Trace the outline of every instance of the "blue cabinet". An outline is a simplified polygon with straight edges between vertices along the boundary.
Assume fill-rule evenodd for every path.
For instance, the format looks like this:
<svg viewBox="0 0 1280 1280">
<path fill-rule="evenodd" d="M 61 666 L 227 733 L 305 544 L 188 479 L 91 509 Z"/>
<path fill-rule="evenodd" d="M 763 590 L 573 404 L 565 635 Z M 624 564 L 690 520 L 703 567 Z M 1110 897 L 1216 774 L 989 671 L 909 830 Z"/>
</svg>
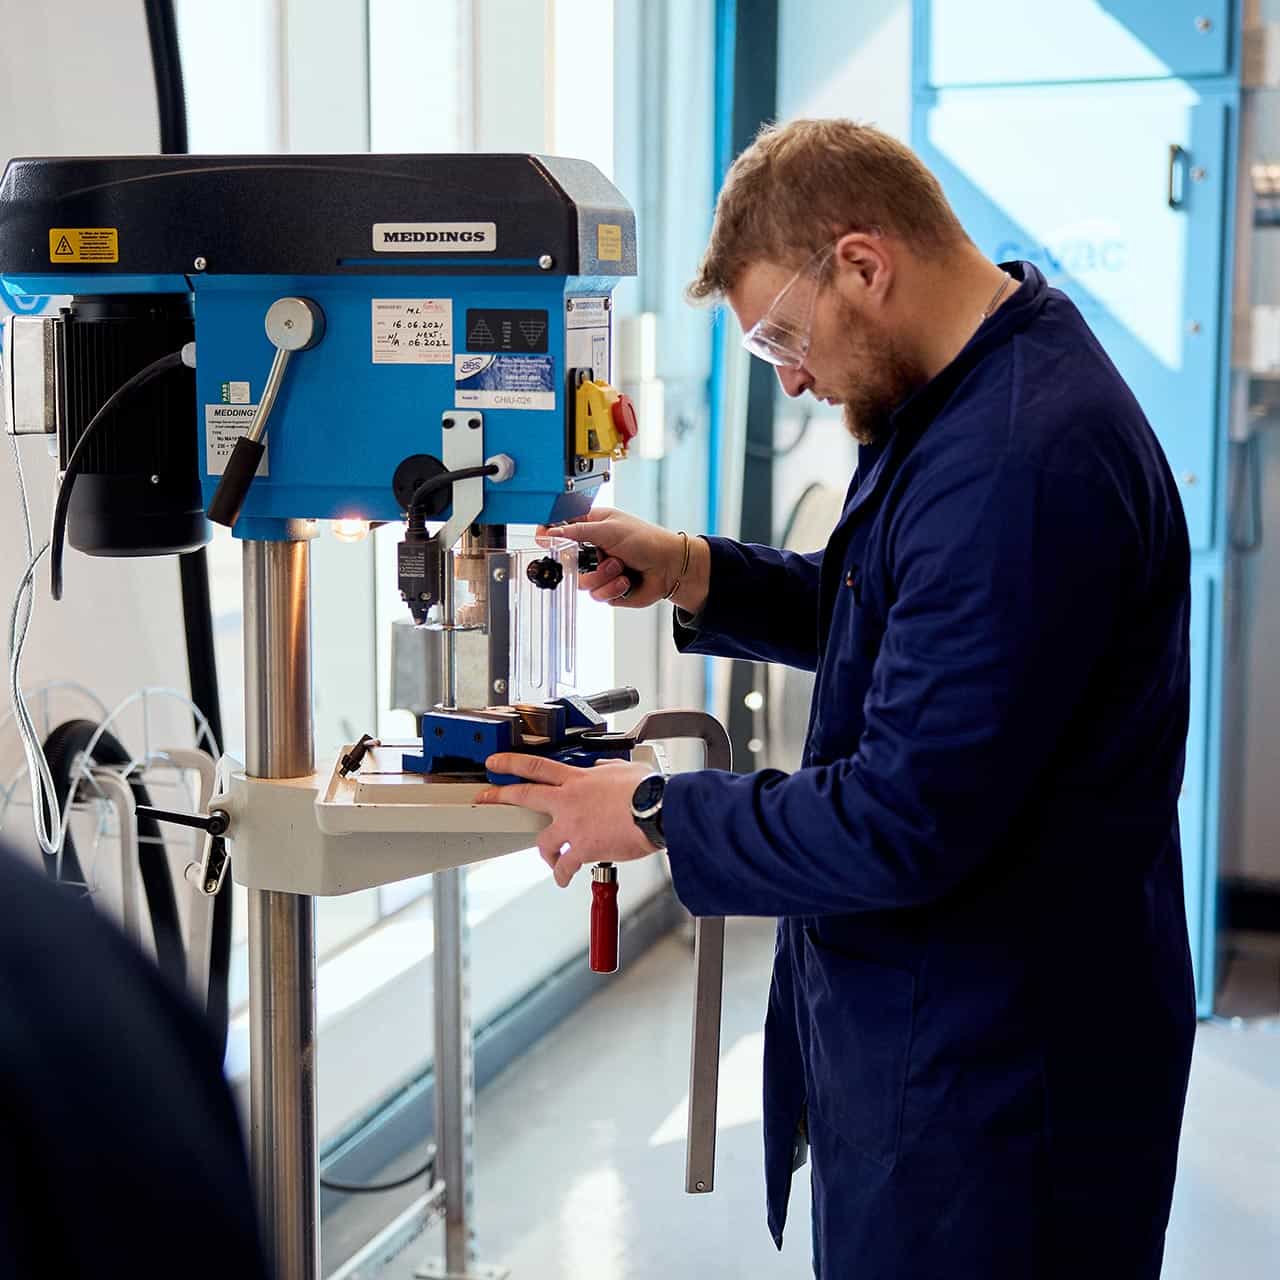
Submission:
<svg viewBox="0 0 1280 1280">
<path fill-rule="evenodd" d="M 1213 538 L 1219 360 L 1229 102 L 1175 83 L 1153 86 L 1101 85 L 944 91 L 917 103 L 915 147 L 939 177 L 961 220 L 982 250 L 997 261 L 1020 258 L 1032 261 L 1076 303 L 1138 398 L 1163 444 L 1182 493 L 1193 547 L 1208 548 Z"/>
<path fill-rule="evenodd" d="M 921 0 L 916 9 L 917 83 L 938 86 L 1181 78 L 1226 75 L 1231 71 L 1233 5 L 1226 0 Z"/>
<path fill-rule="evenodd" d="M 1213 1008 L 1221 766 L 1222 606 L 1227 352 L 1239 54 L 1234 3 L 1219 0 L 914 0 L 913 144 L 940 181 L 968 232 L 991 259 L 1028 259 L 1076 303 L 1139 400 L 1166 452 L 1183 500 L 1192 545 L 1191 702 L 1184 783 L 1179 801 L 1184 879 L 1199 1011 L 1206 1016 Z"/>
</svg>

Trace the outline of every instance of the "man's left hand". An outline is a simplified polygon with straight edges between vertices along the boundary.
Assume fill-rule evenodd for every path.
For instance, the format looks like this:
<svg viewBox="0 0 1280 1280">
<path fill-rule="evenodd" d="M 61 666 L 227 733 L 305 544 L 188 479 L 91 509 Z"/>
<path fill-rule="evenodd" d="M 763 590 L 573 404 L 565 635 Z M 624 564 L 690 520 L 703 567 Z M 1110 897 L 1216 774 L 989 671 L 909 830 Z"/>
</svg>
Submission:
<svg viewBox="0 0 1280 1280">
<path fill-rule="evenodd" d="M 517 805 L 551 816 L 552 822 L 538 837 L 538 847 L 560 887 L 566 887 L 582 865 L 606 860 L 616 862 L 636 860 L 657 852 L 632 818 L 631 801 L 639 782 L 655 770 L 646 764 L 604 760 L 592 768 L 574 767 L 548 758 L 503 752 L 490 757 L 485 764 L 491 772 L 522 777 L 527 782 L 491 787 L 476 797 L 476 803 Z"/>
</svg>

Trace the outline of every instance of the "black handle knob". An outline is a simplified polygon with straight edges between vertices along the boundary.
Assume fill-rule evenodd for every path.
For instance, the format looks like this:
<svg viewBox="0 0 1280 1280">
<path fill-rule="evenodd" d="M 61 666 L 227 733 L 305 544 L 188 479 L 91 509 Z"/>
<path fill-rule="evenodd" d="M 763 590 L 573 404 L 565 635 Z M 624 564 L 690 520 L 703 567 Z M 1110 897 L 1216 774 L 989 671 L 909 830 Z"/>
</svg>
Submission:
<svg viewBox="0 0 1280 1280">
<path fill-rule="evenodd" d="M 603 715 L 607 715 L 632 709 L 640 704 L 640 695 L 634 687 L 619 687 L 587 696 L 583 700 L 597 712 Z"/>
<path fill-rule="evenodd" d="M 546 556 L 530 562 L 526 568 L 526 576 L 537 588 L 545 590 L 553 590 L 560 585 L 564 577 L 564 566 L 553 556 Z"/>
<path fill-rule="evenodd" d="M 239 515 L 251 483 L 265 452 L 265 444 L 251 440 L 246 436 L 242 436 L 237 441 L 209 506 L 208 516 L 211 521 L 229 528 L 233 526 Z"/>
<path fill-rule="evenodd" d="M 578 555 L 578 574 L 592 573 L 598 569 L 604 558 L 599 548 L 592 544 L 580 544 Z M 622 576 L 628 584 L 628 594 L 639 587 L 643 581 L 643 575 L 640 571 L 624 566 Z"/>
</svg>

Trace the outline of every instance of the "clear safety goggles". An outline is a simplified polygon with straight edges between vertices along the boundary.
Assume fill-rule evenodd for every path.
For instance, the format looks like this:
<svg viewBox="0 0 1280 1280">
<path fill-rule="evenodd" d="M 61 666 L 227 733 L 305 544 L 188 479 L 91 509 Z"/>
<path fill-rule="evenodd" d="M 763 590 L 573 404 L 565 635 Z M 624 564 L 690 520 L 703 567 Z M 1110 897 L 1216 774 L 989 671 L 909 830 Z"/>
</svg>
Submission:
<svg viewBox="0 0 1280 1280">
<path fill-rule="evenodd" d="M 809 352 L 813 317 L 826 269 L 839 241 L 833 241 L 810 258 L 776 296 L 765 313 L 743 336 L 743 346 L 748 352 L 777 367 L 798 368 L 803 364 Z"/>
</svg>

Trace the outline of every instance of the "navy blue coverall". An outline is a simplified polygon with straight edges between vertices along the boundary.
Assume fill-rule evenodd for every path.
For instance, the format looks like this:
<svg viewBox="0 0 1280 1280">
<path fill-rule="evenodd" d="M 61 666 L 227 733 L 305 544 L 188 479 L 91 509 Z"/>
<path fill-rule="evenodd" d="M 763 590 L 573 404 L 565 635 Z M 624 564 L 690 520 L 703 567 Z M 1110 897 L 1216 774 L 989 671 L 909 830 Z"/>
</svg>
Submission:
<svg viewBox="0 0 1280 1280">
<path fill-rule="evenodd" d="M 798 772 L 690 773 L 670 779 L 663 811 L 675 891 L 693 914 L 780 917 L 766 1030 L 764 1123 L 768 1226 L 780 1246 L 794 1162 L 807 1137 L 812 1158 L 815 1273 L 826 1280 L 1038 1280 L 1042 1277 L 1150 1279 L 1160 1271 L 1194 1031 L 1194 1003 L 1176 811 L 1188 718 L 1189 544 L 1170 469 L 1142 411 L 1073 304 L 1028 263 L 1005 264 L 1020 286 L 944 371 L 897 409 L 887 441 L 863 449 L 842 517 L 825 550 L 807 556 L 711 537 L 711 592 L 699 616 L 676 616 L 681 650 L 788 664 L 817 672 L 805 756 Z"/>
</svg>

